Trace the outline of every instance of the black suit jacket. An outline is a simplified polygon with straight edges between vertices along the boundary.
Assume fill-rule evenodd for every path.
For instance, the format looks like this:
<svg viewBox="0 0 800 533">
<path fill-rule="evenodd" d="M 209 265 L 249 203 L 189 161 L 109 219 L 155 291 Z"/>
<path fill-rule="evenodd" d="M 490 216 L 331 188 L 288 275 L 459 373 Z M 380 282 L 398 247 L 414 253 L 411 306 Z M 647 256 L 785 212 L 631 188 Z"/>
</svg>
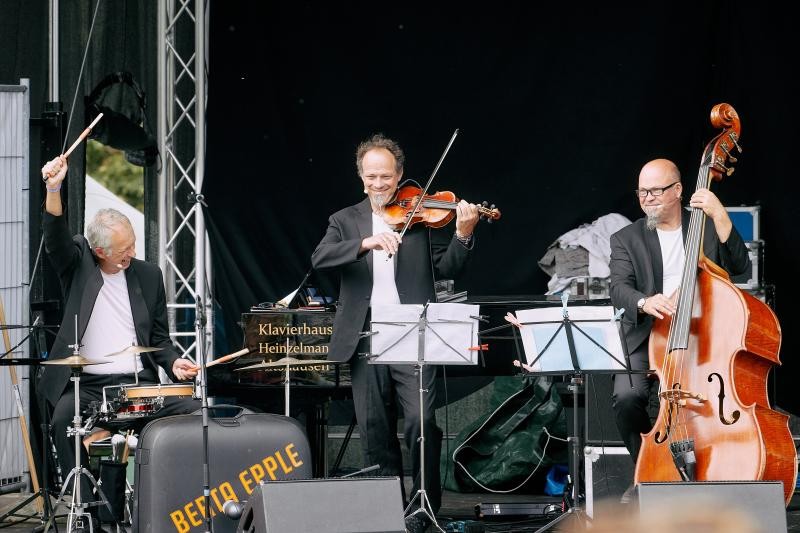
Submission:
<svg viewBox="0 0 800 533">
<path fill-rule="evenodd" d="M 82 235 L 70 236 L 65 216 L 57 217 L 44 212 L 44 234 L 46 251 L 59 276 L 65 300 L 65 307 L 61 325 L 50 353 L 50 359 L 60 359 L 72 354 L 72 349 L 67 346 L 75 342 L 74 316 L 78 315 L 78 337 L 83 337 L 98 294 L 103 284 L 100 268 L 88 242 Z M 164 348 L 159 351 L 144 355 L 142 360 L 144 367 L 156 370 L 155 364 L 162 366 L 173 380 L 172 364 L 179 356 L 169 337 L 164 284 L 160 267 L 134 258 L 125 273 L 137 338 L 138 345 Z M 68 367 L 44 366 L 40 377 L 39 388 L 51 404 L 55 405 L 69 381 L 70 371 Z M 120 350 L 129 343 L 131 339 L 119 339 Z"/>
<path fill-rule="evenodd" d="M 359 334 L 363 329 L 369 308 L 372 288 L 373 254 L 369 252 L 358 254 L 363 239 L 372 235 L 371 207 L 368 198 L 361 202 L 334 213 L 330 218 L 326 233 L 312 254 L 312 266 L 317 269 L 338 269 L 340 274 L 340 292 L 329 351 L 328 359 L 345 362 L 351 358 L 359 341 Z M 447 229 L 430 231 L 418 223 L 409 229 L 404 236 L 395 259 L 395 280 L 401 303 L 406 304 L 422 304 L 435 301 L 434 278 L 457 279 L 463 272 L 474 244 L 467 248 L 452 236 L 445 238 Z"/>
<path fill-rule="evenodd" d="M 643 217 L 613 234 L 610 239 L 611 249 L 610 272 L 610 297 L 615 308 L 625 308 L 622 320 L 629 352 L 633 352 L 647 340 L 655 318 L 650 315 L 638 313 L 637 302 L 641 299 L 663 292 L 663 262 L 657 232 L 646 228 L 646 219 Z M 751 266 L 748 251 L 740 235 L 734 226 L 726 243 L 720 243 L 712 220 L 707 217 L 703 239 L 703 250 L 706 257 L 723 268 L 731 275 L 738 275 L 747 271 Z M 682 217 L 682 230 L 684 243 L 688 232 L 690 213 L 684 209 Z"/>
</svg>

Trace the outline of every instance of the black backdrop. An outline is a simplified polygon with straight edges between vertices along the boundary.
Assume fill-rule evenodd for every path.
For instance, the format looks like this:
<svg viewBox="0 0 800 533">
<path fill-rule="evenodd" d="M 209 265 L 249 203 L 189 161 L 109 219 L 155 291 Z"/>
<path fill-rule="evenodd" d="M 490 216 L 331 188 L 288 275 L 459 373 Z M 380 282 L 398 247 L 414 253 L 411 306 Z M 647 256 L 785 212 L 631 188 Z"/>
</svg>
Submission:
<svg viewBox="0 0 800 533">
<path fill-rule="evenodd" d="M 253 303 L 278 299 L 294 289 L 310 266 L 309 255 L 323 234 L 328 214 L 362 198 L 354 166 L 354 146 L 369 134 L 380 130 L 400 141 L 408 154 L 406 177 L 426 179 L 455 127 L 461 132 L 434 185 L 472 201 L 490 200 L 503 210 L 503 220 L 478 230 L 478 252 L 469 275 L 457 285 L 474 295 L 543 293 L 548 279 L 535 263 L 559 234 L 611 212 L 640 216 L 632 191 L 640 166 L 655 156 L 676 160 L 691 190 L 703 147 L 716 133 L 707 120 L 712 105 L 723 101 L 734 105 L 741 117 L 743 153 L 735 175 L 713 188 L 727 205 L 761 205 L 767 279 L 777 286 L 777 312 L 784 329 L 783 368 L 778 371 L 778 405 L 797 413 L 800 409 L 790 384 L 800 365 L 796 359 L 800 336 L 791 328 L 792 310 L 800 296 L 795 273 L 799 185 L 794 175 L 796 127 L 793 97 L 798 93 L 793 20 L 771 7 L 741 0 L 684 6 L 667 3 L 622 8 L 608 4 L 565 4 L 562 8 L 519 3 L 487 4 L 471 10 L 458 3 L 432 2 L 425 6 L 294 2 L 215 2 L 210 5 L 210 61 L 206 193 L 214 263 L 215 293 L 228 328 L 219 349 L 237 346 L 237 317 Z M 0 38 L 7 53 L 0 55 L 0 83 L 15 83 L 19 77 L 32 77 L 32 116 L 39 117 L 46 87 L 46 3 L 5 0 L 0 5 Z M 155 52 L 154 4 L 150 2 L 106 3 L 100 12 L 125 23 L 126 35 L 149 53 L 110 43 L 119 32 L 106 35 L 106 45 L 92 48 L 91 58 L 124 50 L 129 64 L 110 63 L 95 73 L 140 69 L 152 96 L 155 62 L 142 59 Z M 62 54 L 62 101 L 69 105 L 94 2 L 62 1 Z M 93 85 L 91 68 L 83 86 L 87 94 Z M 31 183 L 41 187 L 34 162 Z"/>
<path fill-rule="evenodd" d="M 622 10 L 607 3 L 543 9 L 533 3 L 483 5 L 475 11 L 461 5 L 433 3 L 423 7 L 299 3 L 214 3 L 211 14 L 207 176 L 205 185 L 212 236 L 216 296 L 227 321 L 230 347 L 235 349 L 237 315 L 256 302 L 277 300 L 295 288 L 310 266 L 309 256 L 323 234 L 329 214 L 363 197 L 354 165 L 354 146 L 372 132 L 381 131 L 397 139 L 407 152 L 406 176 L 425 181 L 455 127 L 461 132 L 433 187 L 473 201 L 490 200 L 503 210 L 501 222 L 478 229 L 478 249 L 469 276 L 456 285 L 473 295 L 545 293 L 548 278 L 536 263 L 558 235 L 613 211 L 635 218 L 641 215 L 633 193 L 640 167 L 651 158 L 667 157 L 679 164 L 687 189 L 693 190 L 703 147 L 716 133 L 707 118 L 714 103 L 729 102 L 741 115 L 743 153 L 734 175 L 713 188 L 726 205 L 761 205 L 767 279 L 776 284 L 778 314 L 784 327 L 783 367 L 778 373 L 778 405 L 797 412 L 789 384 L 797 368 L 798 334 L 790 329 L 790 311 L 800 296 L 795 274 L 798 183 L 792 173 L 794 120 L 791 99 L 799 90 L 788 74 L 795 64 L 789 21 L 768 8 L 745 2 L 704 2 L 692 7 L 662 3 Z"/>
</svg>

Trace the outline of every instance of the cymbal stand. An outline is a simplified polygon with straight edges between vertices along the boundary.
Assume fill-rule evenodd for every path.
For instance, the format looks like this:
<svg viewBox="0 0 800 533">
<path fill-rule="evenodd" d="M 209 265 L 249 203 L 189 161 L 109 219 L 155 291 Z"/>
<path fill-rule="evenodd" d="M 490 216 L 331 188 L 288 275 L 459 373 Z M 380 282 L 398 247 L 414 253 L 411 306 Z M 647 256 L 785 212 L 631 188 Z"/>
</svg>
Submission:
<svg viewBox="0 0 800 533">
<path fill-rule="evenodd" d="M 70 379 L 74 384 L 74 414 L 72 427 L 67 428 L 67 435 L 74 437 L 74 466 L 65 479 L 52 515 L 45 525 L 44 531 L 47 532 L 53 523 L 58 509 L 63 503 L 63 497 L 72 480 L 72 492 L 67 519 L 66 532 L 70 533 L 79 531 L 93 533 L 94 529 L 92 518 L 87 509 L 92 506 L 105 505 L 113 516 L 113 512 L 105 495 L 92 474 L 81 465 L 81 454 L 82 438 L 89 430 L 88 424 L 84 427 L 80 409 L 80 377 L 82 369 L 81 365 L 70 366 L 72 374 Z M 86 476 L 100 496 L 100 501 L 84 502 L 81 493 L 81 476 Z M 73 356 L 80 356 L 79 347 L 77 318 L 76 314 L 75 319 L 75 344 L 67 346 L 73 348 Z"/>
</svg>

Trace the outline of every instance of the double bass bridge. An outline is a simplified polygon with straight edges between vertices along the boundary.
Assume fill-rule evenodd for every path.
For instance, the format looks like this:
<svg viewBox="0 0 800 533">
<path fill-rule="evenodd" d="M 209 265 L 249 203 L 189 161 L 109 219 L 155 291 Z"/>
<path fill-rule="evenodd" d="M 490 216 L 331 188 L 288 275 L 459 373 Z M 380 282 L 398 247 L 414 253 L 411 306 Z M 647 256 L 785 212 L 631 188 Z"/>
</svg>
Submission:
<svg viewBox="0 0 800 533">
<path fill-rule="evenodd" d="M 672 388 L 659 393 L 659 397 L 673 405 L 684 407 L 687 405 L 687 400 L 695 400 L 701 403 L 706 401 L 707 399 L 703 394 L 681 389 L 679 384 L 675 384 Z"/>
</svg>

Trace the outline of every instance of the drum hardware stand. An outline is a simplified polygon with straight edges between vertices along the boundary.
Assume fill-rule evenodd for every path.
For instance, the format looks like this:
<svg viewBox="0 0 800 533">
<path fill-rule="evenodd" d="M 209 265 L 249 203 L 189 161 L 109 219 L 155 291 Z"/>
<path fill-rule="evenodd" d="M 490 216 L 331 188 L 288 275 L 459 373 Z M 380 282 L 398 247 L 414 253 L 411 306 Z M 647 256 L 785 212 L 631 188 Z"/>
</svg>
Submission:
<svg viewBox="0 0 800 533">
<path fill-rule="evenodd" d="M 72 427 L 67 427 L 67 435 L 74 437 L 74 456 L 75 465 L 65 479 L 58 497 L 58 502 L 53 511 L 53 515 L 49 518 L 44 527 L 44 532 L 49 531 L 50 527 L 54 525 L 55 513 L 62 504 L 62 500 L 71 480 L 73 484 L 66 529 L 67 533 L 79 531 L 93 533 L 94 529 L 92 517 L 86 510 L 92 506 L 104 505 L 113 516 L 113 511 L 103 491 L 92 474 L 81 465 L 81 455 L 82 437 L 87 433 L 89 424 L 83 425 L 80 407 L 80 380 L 83 364 L 76 362 L 70 365 L 72 376 L 70 380 L 74 382 L 74 414 Z M 81 493 L 81 476 L 85 476 L 92 484 L 100 497 L 100 501 L 83 503 Z M 73 357 L 80 358 L 78 333 L 77 314 L 75 320 L 75 344 L 67 346 L 73 349 Z"/>
</svg>

